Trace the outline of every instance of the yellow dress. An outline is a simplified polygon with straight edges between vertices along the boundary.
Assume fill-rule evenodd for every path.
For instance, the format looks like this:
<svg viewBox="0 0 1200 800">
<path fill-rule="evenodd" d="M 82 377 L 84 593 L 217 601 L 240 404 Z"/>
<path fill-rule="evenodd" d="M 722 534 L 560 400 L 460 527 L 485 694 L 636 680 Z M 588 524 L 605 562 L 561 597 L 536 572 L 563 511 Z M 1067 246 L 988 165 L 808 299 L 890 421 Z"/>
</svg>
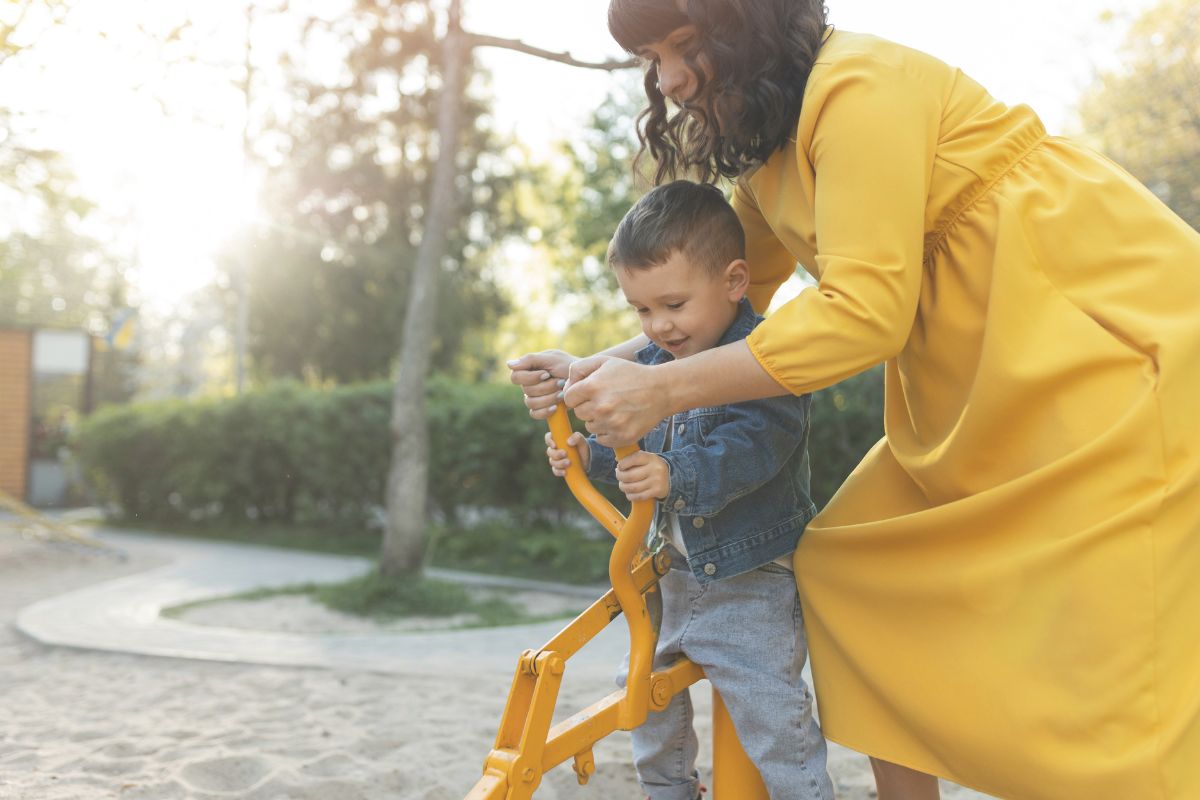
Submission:
<svg viewBox="0 0 1200 800">
<path fill-rule="evenodd" d="M 739 184 L 733 200 L 746 228 L 755 304 L 760 310 L 799 261 L 820 282 L 771 315 L 748 339 L 753 354 L 775 379 L 797 393 L 820 389 L 878 362 L 886 361 L 885 434 L 803 536 L 795 558 L 824 733 L 833 741 L 1006 798 L 1049 800 L 1200 799 L 1200 236 L 1121 169 L 1092 151 L 1050 136 L 1028 107 L 1005 107 L 963 74 L 931 57 L 873 37 L 836 31 L 825 45 L 810 78 L 795 139 Z"/>
</svg>

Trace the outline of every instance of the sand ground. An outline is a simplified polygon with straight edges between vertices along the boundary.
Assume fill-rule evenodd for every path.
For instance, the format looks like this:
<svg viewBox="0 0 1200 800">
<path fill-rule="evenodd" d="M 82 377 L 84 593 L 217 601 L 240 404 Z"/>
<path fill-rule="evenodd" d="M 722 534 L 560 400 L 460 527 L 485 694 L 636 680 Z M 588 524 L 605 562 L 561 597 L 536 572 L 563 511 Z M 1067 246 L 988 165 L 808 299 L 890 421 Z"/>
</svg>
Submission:
<svg viewBox="0 0 1200 800">
<path fill-rule="evenodd" d="M 397 674 L 216 663 L 47 647 L 25 638 L 12 626 L 18 610 L 29 603 L 73 589 L 156 567 L 160 562 L 132 551 L 127 562 L 23 540 L 0 529 L 0 798 L 7 800 L 150 800 L 240 798 L 267 800 L 460 800 L 476 781 L 496 731 L 509 681 L 490 674 L 474 679 L 449 678 L 436 673 Z M 628 758 L 628 736 L 617 733 L 596 747 L 597 775 L 582 789 L 566 765 L 547 775 L 536 796 L 542 800 L 641 798 Z M 193 622 L 280 630 L 328 629 L 339 624 L 321 611 L 297 606 L 294 597 L 256 602 L 253 610 L 233 603 L 206 607 Z M 830 765 L 840 800 L 865 800 L 875 795 L 866 758 L 833 746 Z M 562 717 L 612 691 L 609 682 L 596 676 L 572 682 L 569 672 L 559 703 Z M 709 739 L 708 691 L 697 690 L 697 718 L 701 743 Z M 947 784 L 942 795 L 948 800 L 985 797 Z M 701 764 L 711 764 L 709 751 L 702 745 Z M 521 647 L 539 644 L 514 642 L 514 657 Z"/>
</svg>

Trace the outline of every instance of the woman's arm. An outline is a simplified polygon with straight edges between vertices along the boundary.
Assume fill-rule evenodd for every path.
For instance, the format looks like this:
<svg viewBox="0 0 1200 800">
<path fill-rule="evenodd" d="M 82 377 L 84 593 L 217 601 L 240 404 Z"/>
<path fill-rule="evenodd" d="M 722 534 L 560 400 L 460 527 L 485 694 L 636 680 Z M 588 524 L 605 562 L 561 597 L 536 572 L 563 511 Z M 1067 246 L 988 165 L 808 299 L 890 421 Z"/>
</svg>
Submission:
<svg viewBox="0 0 1200 800">
<path fill-rule="evenodd" d="M 788 390 L 771 378 L 755 358 L 743 340 L 702 352 L 687 358 L 654 366 L 641 365 L 609 357 L 598 356 L 573 362 L 570 369 L 570 380 L 564 393 L 566 402 L 602 444 L 613 447 L 637 441 L 663 418 L 680 411 L 702 406 L 727 404 L 788 394 Z"/>
<path fill-rule="evenodd" d="M 879 61 L 867 54 L 844 57 L 832 72 L 809 78 L 821 81 L 809 91 L 801 118 L 799 164 L 779 166 L 811 175 L 814 185 L 813 211 L 820 282 L 777 310 L 745 340 L 662 366 L 648 367 L 588 360 L 574 363 L 565 400 L 604 444 L 617 445 L 638 438 L 665 416 L 685 409 L 754 399 L 790 392 L 798 395 L 822 388 L 896 355 L 907 341 L 916 315 L 922 278 L 925 207 L 938 139 L 941 99 L 938 86 L 915 73 Z"/>
</svg>

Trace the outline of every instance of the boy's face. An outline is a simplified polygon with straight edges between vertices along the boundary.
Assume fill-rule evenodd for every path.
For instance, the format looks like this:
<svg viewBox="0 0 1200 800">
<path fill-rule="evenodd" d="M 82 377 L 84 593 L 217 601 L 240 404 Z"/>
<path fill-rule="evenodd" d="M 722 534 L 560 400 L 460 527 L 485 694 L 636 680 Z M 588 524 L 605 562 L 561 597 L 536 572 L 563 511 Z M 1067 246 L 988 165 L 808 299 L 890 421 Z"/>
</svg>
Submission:
<svg viewBox="0 0 1200 800">
<path fill-rule="evenodd" d="M 745 261 L 734 261 L 717 275 L 702 267 L 693 265 L 681 251 L 676 251 L 662 264 L 646 268 L 616 268 L 616 276 L 626 299 L 638 314 L 643 332 L 656 344 L 673 355 L 675 359 L 683 358 L 713 347 L 736 317 L 738 303 L 746 291 Z"/>
</svg>

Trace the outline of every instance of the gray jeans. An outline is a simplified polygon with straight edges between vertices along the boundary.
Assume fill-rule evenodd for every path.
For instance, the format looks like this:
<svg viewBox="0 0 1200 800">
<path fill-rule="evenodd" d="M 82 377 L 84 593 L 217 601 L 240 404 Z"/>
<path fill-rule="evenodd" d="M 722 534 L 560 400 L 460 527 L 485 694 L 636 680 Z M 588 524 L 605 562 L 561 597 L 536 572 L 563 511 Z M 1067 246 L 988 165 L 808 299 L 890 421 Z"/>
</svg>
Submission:
<svg viewBox="0 0 1200 800">
<path fill-rule="evenodd" d="M 662 600 L 662 622 L 653 668 L 662 669 L 683 655 L 700 665 L 726 704 L 743 748 L 760 772 L 772 800 L 834 800 L 833 786 L 826 769 L 826 743 L 812 714 L 812 697 L 801 674 L 807 655 L 802 616 L 793 573 L 776 564 L 769 564 L 738 576 L 701 585 L 687 569 L 671 569 L 659 582 Z M 699 785 L 696 763 L 698 747 L 690 695 L 686 690 L 675 696 L 662 712 L 651 712 L 646 722 L 632 732 L 633 755 L 641 786 L 653 800 L 695 800 Z M 618 685 L 624 686 L 628 659 L 617 677 Z"/>
</svg>

